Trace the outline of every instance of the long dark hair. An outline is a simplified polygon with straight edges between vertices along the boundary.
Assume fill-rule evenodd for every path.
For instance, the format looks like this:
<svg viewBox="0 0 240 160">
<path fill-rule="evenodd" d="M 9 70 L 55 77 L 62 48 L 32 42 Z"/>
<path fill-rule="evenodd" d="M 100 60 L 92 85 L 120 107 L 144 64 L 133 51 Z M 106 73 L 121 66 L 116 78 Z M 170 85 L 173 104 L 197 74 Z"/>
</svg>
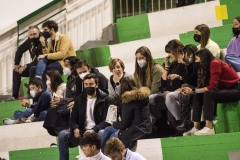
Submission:
<svg viewBox="0 0 240 160">
<path fill-rule="evenodd" d="M 153 69 L 155 65 L 156 64 L 157 64 L 153 59 L 150 51 L 147 47 L 143 46 L 139 48 L 138 48 L 135 53 L 135 55 L 138 53 L 142 54 L 145 58 L 146 56 L 147 65 L 144 70 L 138 66 L 137 59 L 135 59 L 135 67 L 134 76 L 136 83 L 141 84 L 142 87 L 143 85 L 143 76 L 145 73 L 146 77 L 146 84 L 144 85 L 150 89 L 151 89 L 152 79 L 152 75 Z"/>
<path fill-rule="evenodd" d="M 129 76 L 127 76 L 123 78 L 121 84 L 120 93 L 120 97 L 123 93 L 124 95 L 124 92 L 129 91 L 136 89 L 140 88 L 139 87 L 139 85 L 134 81 L 133 77 Z"/>
<path fill-rule="evenodd" d="M 210 37 L 210 31 L 209 27 L 205 24 L 201 24 L 195 27 L 195 29 L 199 31 L 200 33 L 201 31 L 200 49 L 201 48 L 205 48 L 207 44 Z"/>
<path fill-rule="evenodd" d="M 208 85 L 210 78 L 210 66 L 211 62 L 216 58 L 213 55 L 208 49 L 204 48 L 205 49 L 201 49 L 195 53 L 196 55 L 196 56 L 200 57 L 200 69 L 198 71 L 198 87 L 202 87 Z"/>
<path fill-rule="evenodd" d="M 46 71 L 46 75 L 49 76 L 51 83 L 51 90 L 52 92 L 56 92 L 59 85 L 64 82 L 61 77 L 60 73 L 56 70 L 55 69 L 51 69 Z"/>
<path fill-rule="evenodd" d="M 188 63 L 187 57 L 188 59 L 191 55 L 193 59 L 193 62 L 195 62 L 195 53 L 196 53 L 198 49 L 196 45 L 192 44 L 190 44 L 186 45 L 183 49 L 184 57 L 183 61 L 187 63 Z"/>
</svg>

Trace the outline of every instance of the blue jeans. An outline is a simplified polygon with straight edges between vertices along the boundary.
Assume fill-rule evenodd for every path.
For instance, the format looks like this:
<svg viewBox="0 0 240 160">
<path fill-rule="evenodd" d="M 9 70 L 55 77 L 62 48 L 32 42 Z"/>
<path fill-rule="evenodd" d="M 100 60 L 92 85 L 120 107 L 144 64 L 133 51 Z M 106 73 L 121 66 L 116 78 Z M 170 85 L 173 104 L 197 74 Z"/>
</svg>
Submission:
<svg viewBox="0 0 240 160">
<path fill-rule="evenodd" d="M 58 136 L 59 142 L 59 146 L 60 160 L 69 160 L 69 147 L 75 147 L 79 145 L 80 145 L 80 138 L 78 138 L 74 137 L 74 136 L 70 131 L 70 129 L 66 129 L 68 130 L 63 130 L 60 132 L 59 132 Z M 97 133 L 100 134 L 104 133 L 103 132 L 103 130 L 101 130 Z"/>
<path fill-rule="evenodd" d="M 39 58 L 35 71 L 35 78 L 36 76 L 42 78 L 42 80 L 44 91 L 46 88 L 46 81 L 45 70 L 48 69 L 54 69 L 59 70 L 57 71 L 61 74 L 63 73 L 63 69 L 60 63 L 58 62 L 60 61 L 53 61 L 44 59 L 46 58 L 41 58 L 40 60 Z"/>
<path fill-rule="evenodd" d="M 238 57 L 233 54 L 227 54 L 225 57 L 225 61 L 231 65 L 236 72 L 240 72 L 240 57 Z"/>
<path fill-rule="evenodd" d="M 118 131 L 120 131 L 112 126 L 109 126 L 105 128 L 101 137 L 101 148 L 103 152 L 105 144 L 107 141 L 108 140 L 114 137 L 118 137 Z"/>
<path fill-rule="evenodd" d="M 31 116 L 32 112 L 33 114 L 32 110 L 34 109 L 30 108 L 28 108 L 24 111 L 22 111 L 18 110 L 14 112 L 14 119 L 17 119 L 26 118 L 30 116 Z"/>
</svg>

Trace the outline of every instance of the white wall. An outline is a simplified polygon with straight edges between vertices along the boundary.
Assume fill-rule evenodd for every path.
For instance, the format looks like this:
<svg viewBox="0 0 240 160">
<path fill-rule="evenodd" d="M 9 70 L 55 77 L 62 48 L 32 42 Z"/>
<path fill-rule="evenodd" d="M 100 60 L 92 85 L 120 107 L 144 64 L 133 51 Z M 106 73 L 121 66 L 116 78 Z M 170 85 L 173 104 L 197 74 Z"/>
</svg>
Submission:
<svg viewBox="0 0 240 160">
<path fill-rule="evenodd" d="M 222 21 L 220 20 L 216 20 L 215 10 L 215 6 L 221 5 L 220 4 L 219 0 L 215 1 L 187 6 L 169 10 L 165 10 L 160 12 L 157 12 L 148 14 L 148 15 L 151 37 L 157 37 L 172 34 L 178 34 L 187 32 L 193 30 L 195 26 L 199 25 L 200 24 L 205 24 L 209 26 L 210 28 L 220 26 L 222 26 Z"/>
<path fill-rule="evenodd" d="M 0 24 L 0 35 L 2 34 L 3 30 L 5 31 L 9 29 L 9 27 L 16 25 L 16 22 L 20 19 L 31 13 L 36 10 L 49 3 L 54 0 L 39 0 L 35 1 L 31 0 L 1 0 L 0 19 L 1 23 Z"/>
</svg>

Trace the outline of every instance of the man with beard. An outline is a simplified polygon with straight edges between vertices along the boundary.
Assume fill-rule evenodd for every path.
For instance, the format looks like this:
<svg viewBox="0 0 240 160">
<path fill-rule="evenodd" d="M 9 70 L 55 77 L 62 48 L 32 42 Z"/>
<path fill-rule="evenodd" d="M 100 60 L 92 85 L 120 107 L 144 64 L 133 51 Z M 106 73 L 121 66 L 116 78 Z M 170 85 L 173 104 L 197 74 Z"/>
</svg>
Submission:
<svg viewBox="0 0 240 160">
<path fill-rule="evenodd" d="M 37 59 L 38 55 L 42 54 L 42 46 L 39 40 L 40 36 L 40 32 L 38 27 L 36 26 L 30 26 L 28 30 L 28 38 L 24 43 L 19 46 L 16 52 L 15 57 L 14 64 L 13 77 L 12 96 L 7 100 L 13 100 L 18 99 L 19 95 L 19 90 L 21 81 L 21 77 L 29 77 L 29 71 L 32 66 L 36 66 L 37 62 Z M 20 65 L 20 62 L 23 55 L 27 50 L 29 51 L 32 61 L 31 63 L 26 64 L 23 66 Z"/>
<path fill-rule="evenodd" d="M 90 132 L 94 132 L 100 134 L 102 133 L 103 129 L 109 125 L 107 122 L 105 122 L 110 102 L 110 99 L 107 94 L 102 91 L 98 88 L 98 79 L 95 73 L 91 73 L 86 75 L 83 79 L 84 87 L 84 91 L 81 95 L 77 97 L 71 114 L 70 123 L 70 129 L 61 131 L 58 135 L 59 139 L 59 144 L 60 160 L 69 160 L 69 147 L 75 147 L 79 145 L 81 141 L 81 137 L 83 136 L 83 133 Z"/>
</svg>

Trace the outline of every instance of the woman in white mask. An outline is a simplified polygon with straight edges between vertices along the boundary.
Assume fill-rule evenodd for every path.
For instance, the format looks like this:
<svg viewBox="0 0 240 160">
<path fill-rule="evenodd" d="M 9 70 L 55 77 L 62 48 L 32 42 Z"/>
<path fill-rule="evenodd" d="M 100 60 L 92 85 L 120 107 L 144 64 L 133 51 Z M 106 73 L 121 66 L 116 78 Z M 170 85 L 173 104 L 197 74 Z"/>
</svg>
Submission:
<svg viewBox="0 0 240 160">
<path fill-rule="evenodd" d="M 136 50 L 135 55 L 136 59 L 135 64 L 134 78 L 136 82 L 140 87 L 143 86 L 147 87 L 151 90 L 151 94 L 158 93 L 161 85 L 161 79 L 163 71 L 164 70 L 161 65 L 160 65 L 153 60 L 150 50 L 147 47 L 143 46 Z"/>
</svg>

